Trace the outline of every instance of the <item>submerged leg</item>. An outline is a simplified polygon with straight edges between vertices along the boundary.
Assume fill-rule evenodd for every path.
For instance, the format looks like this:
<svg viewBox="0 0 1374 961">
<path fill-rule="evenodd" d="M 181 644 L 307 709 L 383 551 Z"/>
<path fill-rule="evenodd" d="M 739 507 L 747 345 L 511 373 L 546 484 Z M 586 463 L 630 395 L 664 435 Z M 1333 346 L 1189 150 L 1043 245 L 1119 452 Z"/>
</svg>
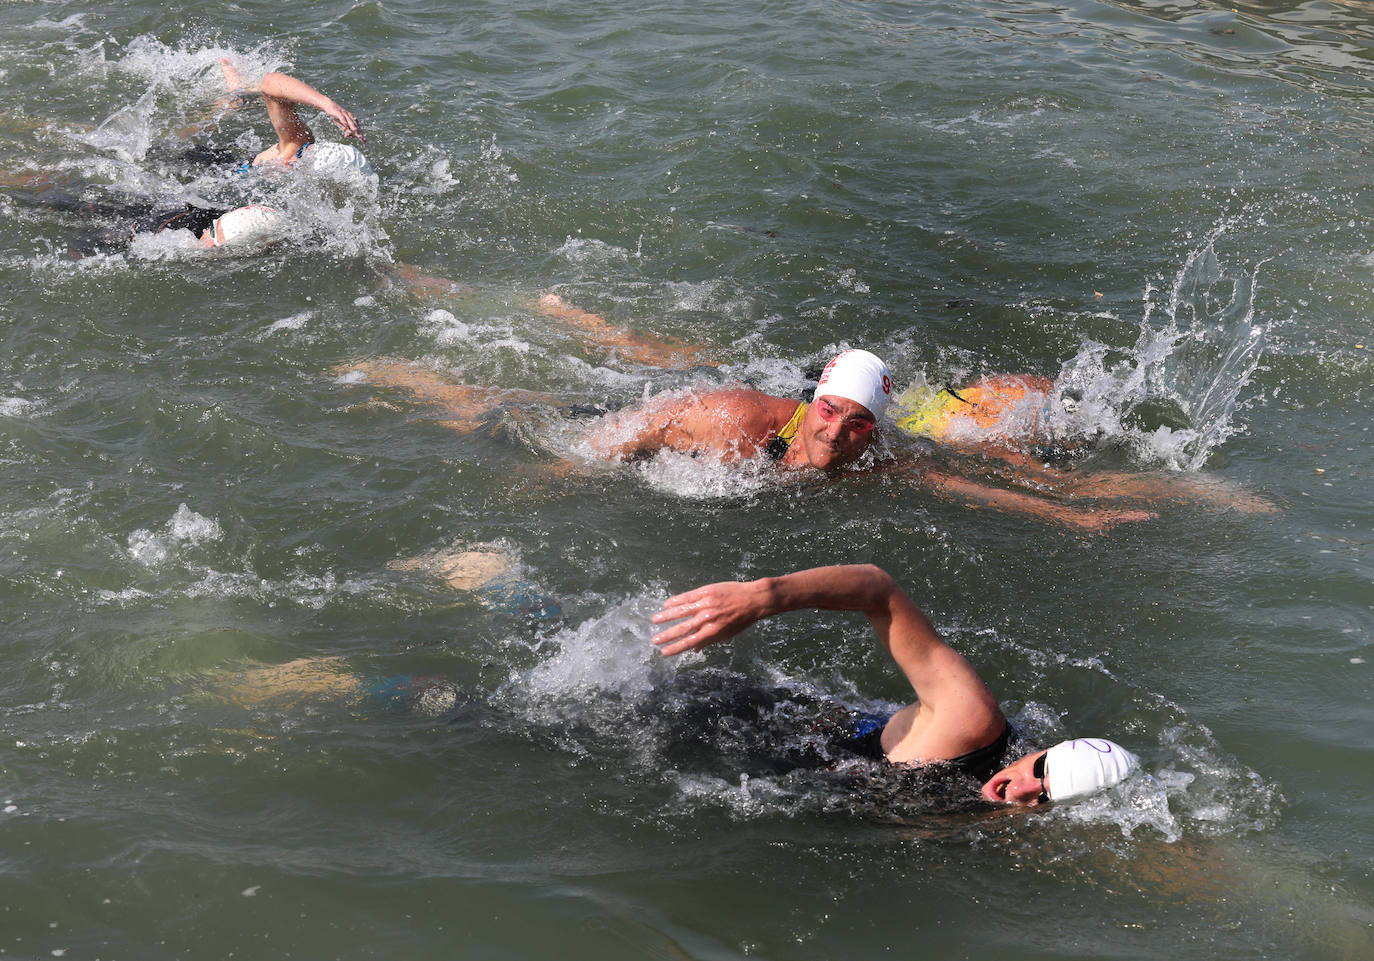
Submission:
<svg viewBox="0 0 1374 961">
<path fill-rule="evenodd" d="M 469 293 L 471 289 L 452 280 L 425 273 L 413 266 L 402 264 L 397 266 L 391 273 L 391 278 L 403 284 L 410 293 L 421 300 L 430 300 L 460 296 Z"/>
<path fill-rule="evenodd" d="M 550 293 L 541 298 L 534 307 L 538 312 L 584 334 L 592 344 L 640 364 L 668 369 L 710 363 L 701 359 L 704 349 L 699 346 L 686 343 L 675 338 L 635 333 L 614 325 L 597 315 L 573 306 L 557 294 Z"/>
<path fill-rule="evenodd" d="M 222 692 L 227 701 L 249 709 L 268 707 L 279 709 L 292 707 L 304 700 L 321 701 L 337 701 L 349 704 L 364 702 L 375 707 L 437 716 L 451 711 L 459 701 L 460 691 L 450 682 L 431 676 L 401 675 L 383 677 L 361 676 L 350 671 L 339 657 L 300 658 L 284 664 L 250 668 L 223 685 Z"/>
<path fill-rule="evenodd" d="M 388 569 L 429 574 L 439 578 L 456 590 L 474 593 L 487 608 L 522 617 L 544 620 L 561 616 L 561 608 L 556 602 L 544 596 L 534 584 L 521 578 L 515 569 L 515 559 L 508 551 L 497 549 L 436 551 L 388 563 Z"/>
<path fill-rule="evenodd" d="M 462 432 L 470 432 L 479 428 L 488 414 L 499 405 L 506 403 L 549 404 L 556 403 L 554 395 L 540 392 L 462 384 L 449 380 L 435 371 L 400 362 L 381 360 L 341 366 L 333 372 L 341 377 L 361 373 L 370 385 L 407 390 L 417 399 L 439 405 L 454 416 L 443 421 L 443 425 Z"/>
<path fill-rule="evenodd" d="M 339 657 L 302 658 L 282 664 L 247 669 L 226 685 L 223 690 L 227 700 L 245 707 L 264 705 L 288 706 L 306 698 L 344 698 L 361 694 L 359 678 L 344 667 Z"/>
<path fill-rule="evenodd" d="M 469 550 L 456 552 L 437 551 L 387 563 L 388 568 L 397 571 L 430 573 L 440 578 L 455 590 L 470 591 L 475 590 L 507 574 L 512 566 L 512 558 L 504 551 L 484 550 Z"/>
</svg>

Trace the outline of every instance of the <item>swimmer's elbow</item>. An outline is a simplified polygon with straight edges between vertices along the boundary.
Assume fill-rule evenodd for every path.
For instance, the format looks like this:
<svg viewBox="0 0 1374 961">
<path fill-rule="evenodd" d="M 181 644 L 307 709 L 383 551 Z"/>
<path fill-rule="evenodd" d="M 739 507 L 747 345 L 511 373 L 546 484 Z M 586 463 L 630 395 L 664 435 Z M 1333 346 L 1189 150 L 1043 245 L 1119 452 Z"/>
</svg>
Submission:
<svg viewBox="0 0 1374 961">
<path fill-rule="evenodd" d="M 868 564 L 856 565 L 864 574 L 867 579 L 875 585 L 887 590 L 895 589 L 897 586 L 894 578 L 882 568 L 875 564 Z"/>
<path fill-rule="evenodd" d="M 870 607 L 886 607 L 892 597 L 902 593 L 901 589 L 894 578 L 886 571 L 875 564 L 856 565 L 861 581 L 866 588 L 865 592 L 871 599 Z"/>
</svg>

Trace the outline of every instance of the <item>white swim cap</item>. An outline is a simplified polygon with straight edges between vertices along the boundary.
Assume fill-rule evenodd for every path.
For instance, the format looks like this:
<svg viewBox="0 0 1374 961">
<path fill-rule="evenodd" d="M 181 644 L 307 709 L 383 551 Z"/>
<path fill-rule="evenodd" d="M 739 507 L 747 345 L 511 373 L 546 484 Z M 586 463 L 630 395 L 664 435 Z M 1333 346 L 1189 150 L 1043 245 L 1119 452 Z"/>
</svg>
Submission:
<svg viewBox="0 0 1374 961">
<path fill-rule="evenodd" d="M 1138 759 L 1119 745 L 1107 739 L 1095 738 L 1079 738 L 1061 742 L 1047 750 L 1045 771 L 1048 782 L 1048 795 L 1053 802 L 1085 797 L 1120 782 L 1138 766 Z"/>
<path fill-rule="evenodd" d="M 357 148 L 350 145 L 330 142 L 314 144 L 306 153 L 303 159 L 304 168 L 311 173 L 322 176 L 337 178 L 353 175 L 375 180 L 377 176 L 365 157 Z"/>
<path fill-rule="evenodd" d="M 816 391 L 816 396 L 828 395 L 842 397 L 863 405 L 877 420 L 882 417 L 891 399 L 892 384 L 887 366 L 881 359 L 866 350 L 853 349 L 842 352 L 831 359 L 822 372 Z"/>
<path fill-rule="evenodd" d="M 212 236 L 214 246 L 228 245 L 266 244 L 284 235 L 286 218 L 274 208 L 263 205 L 250 205 L 231 210 L 214 222 Z"/>
</svg>

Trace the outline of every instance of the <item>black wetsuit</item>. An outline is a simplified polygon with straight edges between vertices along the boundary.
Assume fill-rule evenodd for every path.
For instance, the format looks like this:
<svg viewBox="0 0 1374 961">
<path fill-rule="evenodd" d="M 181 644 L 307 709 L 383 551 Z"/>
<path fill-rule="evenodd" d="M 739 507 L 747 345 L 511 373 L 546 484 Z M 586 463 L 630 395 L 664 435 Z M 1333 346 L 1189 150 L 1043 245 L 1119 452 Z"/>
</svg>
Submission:
<svg viewBox="0 0 1374 961">
<path fill-rule="evenodd" d="M 956 758 L 914 766 L 888 762 L 879 741 L 888 716 L 866 712 L 822 693 L 793 686 L 761 684 L 740 674 L 711 667 L 673 674 L 651 690 L 628 697 L 604 691 L 582 718 L 560 716 L 555 740 L 568 737 L 610 745 L 630 731 L 635 742 L 646 739 L 656 766 L 666 770 L 704 772 L 732 781 L 746 775 L 794 779 L 855 800 L 857 813 L 949 812 L 984 806 L 977 789 L 1004 766 L 1015 733 L 1009 724 L 991 743 Z M 405 712 L 439 705 L 453 723 L 488 722 L 501 713 L 487 696 L 459 689 L 437 677 L 399 676 L 366 680 L 362 689 L 374 705 Z M 527 718 L 515 717 L 513 725 L 527 731 Z"/>
<path fill-rule="evenodd" d="M 84 222 L 103 221 L 110 225 L 88 231 L 78 236 L 72 245 L 73 253 L 84 255 L 113 252 L 126 248 L 136 233 L 154 233 L 171 229 L 187 229 L 199 239 L 226 212 L 228 208 L 206 208 L 187 203 L 179 205 L 160 204 L 144 199 L 124 197 L 115 194 L 93 195 L 95 188 L 79 192 L 54 186 L 5 188 L 5 193 L 16 202 L 75 215 Z"/>
<path fill-rule="evenodd" d="M 228 209 L 202 208 L 187 203 L 178 208 L 151 208 L 133 220 L 131 233 L 156 233 L 164 230 L 185 229 L 190 231 L 199 239 L 216 221 L 226 213 Z"/>
<path fill-rule="evenodd" d="M 828 767 L 856 757 L 880 762 L 892 768 L 934 778 L 953 775 L 985 782 L 1002 767 L 1013 732 L 1009 724 L 991 743 L 956 758 L 918 765 L 889 765 L 880 742 L 888 717 L 863 711 L 830 697 L 787 686 L 762 686 L 734 673 L 704 669 L 675 675 L 668 684 L 655 690 L 639 708 L 654 715 L 666 715 L 711 732 L 725 734 L 719 747 L 728 751 L 738 745 L 776 771 L 799 767 Z"/>
</svg>

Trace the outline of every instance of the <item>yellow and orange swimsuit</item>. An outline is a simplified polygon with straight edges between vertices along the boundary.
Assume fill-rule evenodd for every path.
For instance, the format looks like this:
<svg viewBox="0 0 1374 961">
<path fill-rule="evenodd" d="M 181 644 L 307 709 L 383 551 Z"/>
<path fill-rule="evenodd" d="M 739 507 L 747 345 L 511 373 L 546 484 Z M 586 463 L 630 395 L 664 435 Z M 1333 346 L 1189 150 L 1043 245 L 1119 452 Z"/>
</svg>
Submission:
<svg viewBox="0 0 1374 961">
<path fill-rule="evenodd" d="M 897 426 L 910 434 L 944 440 L 955 434 L 970 436 L 1034 432 L 1039 427 L 1039 412 L 1054 383 L 1047 378 L 1033 375 L 995 375 L 982 378 L 957 390 L 947 387 L 936 390 L 922 383 L 909 388 L 894 400 L 892 415 Z"/>
</svg>

